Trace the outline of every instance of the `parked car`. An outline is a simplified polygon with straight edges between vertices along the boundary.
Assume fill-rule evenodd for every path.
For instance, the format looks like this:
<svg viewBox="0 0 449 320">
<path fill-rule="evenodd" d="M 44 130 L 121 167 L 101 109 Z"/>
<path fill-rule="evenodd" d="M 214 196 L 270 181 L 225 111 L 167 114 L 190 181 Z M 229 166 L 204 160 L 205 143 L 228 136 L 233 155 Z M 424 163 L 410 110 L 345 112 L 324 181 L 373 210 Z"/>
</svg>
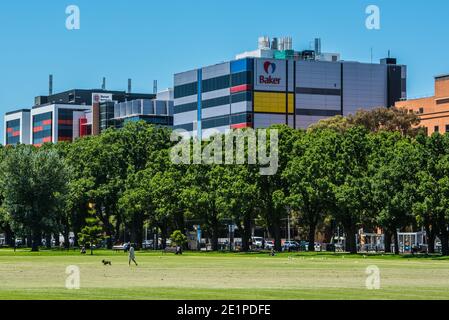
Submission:
<svg viewBox="0 0 449 320">
<path fill-rule="evenodd" d="M 265 244 L 265 249 L 269 250 L 274 249 L 275 246 L 274 241 L 266 241 Z"/>
<path fill-rule="evenodd" d="M 253 246 L 260 248 L 264 247 L 263 246 L 263 242 L 265 240 L 261 237 L 252 237 L 252 240 Z"/>
<path fill-rule="evenodd" d="M 142 248 L 145 249 L 152 249 L 154 248 L 153 243 L 154 245 L 154 241 L 152 240 L 144 240 L 142 244 Z"/>
<path fill-rule="evenodd" d="M 299 250 L 299 244 L 295 241 L 285 241 L 282 248 L 283 248 L 283 251 L 295 251 Z"/>
</svg>

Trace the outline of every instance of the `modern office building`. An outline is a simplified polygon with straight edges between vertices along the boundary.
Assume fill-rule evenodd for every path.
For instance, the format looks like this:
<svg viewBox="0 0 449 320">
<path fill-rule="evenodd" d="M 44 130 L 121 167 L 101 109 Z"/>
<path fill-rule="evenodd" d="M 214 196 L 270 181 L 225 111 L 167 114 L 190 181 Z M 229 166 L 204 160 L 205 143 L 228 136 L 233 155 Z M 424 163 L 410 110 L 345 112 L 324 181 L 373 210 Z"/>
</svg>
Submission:
<svg viewBox="0 0 449 320">
<path fill-rule="evenodd" d="M 431 135 L 436 132 L 441 133 L 445 133 L 449 132 L 449 74 L 435 76 L 435 95 L 431 97 L 420 98 L 418 99 L 413 99 L 397 102 L 395 107 L 404 108 L 410 111 L 418 114 L 421 120 L 420 126 L 426 127 L 428 135 Z"/>
<path fill-rule="evenodd" d="M 141 120 L 151 124 L 172 127 L 173 123 L 173 89 L 168 89 L 155 94 L 148 95 L 138 94 L 128 95 L 125 100 L 123 99 L 115 100 L 107 99 L 93 106 L 92 111 L 86 112 L 84 116 L 80 120 L 80 128 L 81 136 L 91 135 L 96 130 L 95 127 L 98 127 L 98 134 L 109 128 L 121 128 L 128 122 Z M 98 116 L 94 117 L 95 110 L 98 110 Z"/>
<path fill-rule="evenodd" d="M 274 124 L 287 124 L 294 128 L 305 128 L 318 121 L 332 116 L 354 114 L 357 110 L 392 106 L 398 101 L 406 97 L 406 66 L 396 64 L 396 59 L 390 58 L 384 59 L 378 64 L 342 61 L 339 54 L 327 54 L 321 52 L 321 43 L 317 38 L 315 50 L 296 52 L 291 49 L 291 39 L 275 40 L 271 42 L 266 38 L 260 38 L 258 50 L 238 55 L 239 59 L 176 74 L 174 78 L 174 128 L 187 130 L 191 135 L 204 138 L 218 131 L 223 133 L 230 129 L 247 127 L 264 128 Z"/>
<path fill-rule="evenodd" d="M 14 111 L 5 114 L 4 121 L 4 145 L 30 144 L 30 120 L 31 110 L 27 109 L 23 109 L 21 110 Z"/>
<path fill-rule="evenodd" d="M 129 87 L 129 92 L 122 91 L 92 90 L 86 90 L 76 89 L 54 94 L 51 88 L 49 96 L 39 96 L 35 98 L 35 104 L 30 110 L 26 109 L 5 114 L 4 145 L 14 145 L 19 143 L 40 146 L 45 143 L 55 143 L 63 141 L 72 141 L 79 137 L 98 134 L 103 130 L 110 126 L 118 128 L 128 121 L 134 121 L 143 120 L 149 123 L 160 125 L 172 126 L 173 120 L 173 90 L 167 90 L 157 94 L 147 94 L 131 93 Z M 125 106 L 125 110 L 116 117 L 116 109 L 121 111 L 120 106 Z"/>
<path fill-rule="evenodd" d="M 79 136 L 79 127 L 77 124 L 86 111 L 90 110 L 90 106 L 86 105 L 66 104 L 46 104 L 48 105 L 34 106 L 31 112 L 31 145 L 40 146 L 45 143 L 54 143 L 66 141 L 72 141 Z"/>
</svg>

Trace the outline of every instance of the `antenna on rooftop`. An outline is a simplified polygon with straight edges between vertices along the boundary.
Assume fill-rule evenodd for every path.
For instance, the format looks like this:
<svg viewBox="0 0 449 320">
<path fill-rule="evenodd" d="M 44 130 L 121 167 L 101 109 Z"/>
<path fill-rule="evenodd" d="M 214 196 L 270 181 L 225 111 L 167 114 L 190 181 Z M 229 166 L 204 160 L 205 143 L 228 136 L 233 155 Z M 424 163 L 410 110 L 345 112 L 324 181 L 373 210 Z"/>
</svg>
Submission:
<svg viewBox="0 0 449 320">
<path fill-rule="evenodd" d="M 157 94 L 158 88 L 158 81 L 156 80 L 154 80 L 153 85 L 153 94 Z"/>
<path fill-rule="evenodd" d="M 53 76 L 51 73 L 49 76 L 49 95 L 50 97 L 53 93 Z"/>
<path fill-rule="evenodd" d="M 102 84 L 102 90 L 106 90 L 106 79 L 107 78 L 103 77 Z"/>
</svg>

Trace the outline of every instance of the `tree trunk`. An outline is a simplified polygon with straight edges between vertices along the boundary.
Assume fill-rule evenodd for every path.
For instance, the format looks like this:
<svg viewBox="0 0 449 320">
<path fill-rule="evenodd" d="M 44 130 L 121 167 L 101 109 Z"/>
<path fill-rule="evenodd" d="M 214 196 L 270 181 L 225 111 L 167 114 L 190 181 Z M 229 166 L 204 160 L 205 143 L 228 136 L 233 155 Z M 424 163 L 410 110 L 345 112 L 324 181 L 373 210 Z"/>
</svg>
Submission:
<svg viewBox="0 0 449 320">
<path fill-rule="evenodd" d="M 428 249 L 428 253 L 430 254 L 434 254 L 435 252 L 435 246 L 436 234 L 431 226 L 427 225 L 426 224 L 425 230 L 426 228 L 427 241 Z"/>
<path fill-rule="evenodd" d="M 442 249 L 442 255 L 445 256 L 449 256 L 449 236 L 445 226 L 443 226 L 443 229 L 445 229 L 440 232 L 440 237 Z"/>
<path fill-rule="evenodd" d="M 399 255 L 400 251 L 399 250 L 399 242 L 398 233 L 396 230 L 393 235 L 394 240 L 394 244 L 395 248 L 394 251 L 395 255 Z"/>
<path fill-rule="evenodd" d="M 163 224 L 162 224 L 160 228 L 161 230 L 161 244 L 162 250 L 164 250 L 166 249 L 167 237 L 167 227 L 165 223 Z"/>
<path fill-rule="evenodd" d="M 118 216 L 117 219 L 115 226 L 114 233 L 114 237 L 115 243 L 120 242 L 121 240 L 121 234 L 120 230 L 121 224 L 122 223 L 121 220 L 120 216 Z"/>
<path fill-rule="evenodd" d="M 218 251 L 218 234 L 219 232 L 217 224 L 215 222 L 215 225 L 210 229 L 212 229 L 211 236 L 211 241 L 212 251 Z"/>
<path fill-rule="evenodd" d="M 4 227 L 5 237 L 5 243 L 7 246 L 14 247 L 14 235 L 9 225 L 10 224 L 6 224 L 5 229 Z"/>
<path fill-rule="evenodd" d="M 33 233 L 31 244 L 31 251 L 33 252 L 37 252 L 39 251 L 39 247 L 41 243 L 41 235 L 40 231 L 36 230 Z M 31 240 L 31 237 L 30 238 Z"/>
<path fill-rule="evenodd" d="M 46 247 L 47 249 L 51 249 L 52 247 L 52 237 L 51 233 L 47 233 L 46 235 L 45 233 L 45 237 Z"/>
<path fill-rule="evenodd" d="M 29 233 L 26 237 L 26 245 L 28 248 L 32 248 L 33 246 L 33 237 L 31 233 Z"/>
<path fill-rule="evenodd" d="M 314 252 L 315 250 L 315 239 L 316 227 L 316 223 L 311 223 L 309 227 L 308 240 L 309 242 L 308 247 L 308 251 L 310 252 Z"/>
<path fill-rule="evenodd" d="M 251 218 L 249 217 L 245 217 L 243 223 L 242 242 L 242 251 L 244 252 L 248 252 L 250 248 L 249 247 L 249 240 L 251 236 Z"/>
<path fill-rule="evenodd" d="M 70 245 L 69 232 L 68 226 L 67 225 L 64 231 L 64 248 L 68 250 L 70 249 Z"/>
<path fill-rule="evenodd" d="M 385 249 L 385 253 L 391 253 L 391 248 L 392 240 L 391 242 L 392 236 L 390 231 L 385 229 L 384 236 L 385 236 L 384 243 Z"/>
<path fill-rule="evenodd" d="M 143 240 L 143 222 L 141 217 L 138 217 L 135 222 L 135 240 L 136 250 L 140 250 L 142 246 Z"/>
<path fill-rule="evenodd" d="M 356 235 L 357 231 L 355 226 L 349 223 L 345 225 L 344 225 L 346 236 L 346 251 L 347 251 L 351 254 L 357 254 L 357 250 Z"/>
<path fill-rule="evenodd" d="M 279 252 L 283 251 L 282 250 L 281 231 L 280 224 L 276 222 L 273 227 L 273 234 L 275 246 L 275 250 Z"/>
<path fill-rule="evenodd" d="M 60 246 L 60 233 L 58 232 L 54 235 L 55 239 L 55 247 L 59 248 Z"/>
</svg>

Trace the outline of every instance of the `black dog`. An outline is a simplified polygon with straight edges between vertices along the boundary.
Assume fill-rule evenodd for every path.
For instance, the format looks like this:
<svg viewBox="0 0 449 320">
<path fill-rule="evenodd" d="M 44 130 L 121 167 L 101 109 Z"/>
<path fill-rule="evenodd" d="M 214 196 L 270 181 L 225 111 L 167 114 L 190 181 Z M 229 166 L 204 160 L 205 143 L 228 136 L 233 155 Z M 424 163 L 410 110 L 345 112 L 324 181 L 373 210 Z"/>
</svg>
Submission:
<svg viewBox="0 0 449 320">
<path fill-rule="evenodd" d="M 103 260 L 102 261 L 103 265 L 105 266 L 110 265 L 108 266 L 112 266 L 112 265 L 111 261 Z"/>
</svg>

